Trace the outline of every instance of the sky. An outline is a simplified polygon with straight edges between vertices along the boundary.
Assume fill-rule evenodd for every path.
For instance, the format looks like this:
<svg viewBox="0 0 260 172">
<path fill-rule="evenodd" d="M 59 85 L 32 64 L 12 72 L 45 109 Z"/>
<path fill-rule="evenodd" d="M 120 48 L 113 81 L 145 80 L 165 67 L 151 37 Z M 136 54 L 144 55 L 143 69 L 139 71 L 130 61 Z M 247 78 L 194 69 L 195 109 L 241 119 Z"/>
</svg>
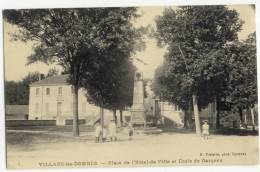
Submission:
<svg viewBox="0 0 260 172">
<path fill-rule="evenodd" d="M 11 37 L 9 33 L 17 32 L 17 28 L 5 22 L 4 23 L 4 53 L 5 75 L 5 80 L 12 80 L 16 81 L 20 80 L 24 77 L 30 72 L 40 71 L 42 73 L 46 74 L 50 68 L 54 68 L 61 69 L 60 67 L 53 65 L 46 65 L 42 63 L 37 63 L 30 65 L 26 65 L 27 58 L 32 52 L 32 43 L 26 43 L 18 41 L 11 41 Z M 155 69 L 163 62 L 163 57 L 165 52 L 165 48 L 158 48 L 155 38 L 146 38 L 146 49 L 140 52 L 137 52 L 134 57 L 138 58 L 145 62 L 147 65 L 143 64 L 134 59 L 134 63 L 137 67 L 139 71 L 143 72 L 144 78 L 153 78 Z M 248 5 L 235 5 L 227 7 L 237 10 L 239 14 L 241 19 L 245 22 L 239 35 L 239 39 L 246 39 L 249 34 L 255 31 L 255 11 Z M 135 21 L 134 25 L 137 27 L 150 25 L 154 27 L 155 25 L 154 20 L 156 16 L 161 15 L 165 7 L 139 7 L 139 13 L 143 15 Z"/>
</svg>

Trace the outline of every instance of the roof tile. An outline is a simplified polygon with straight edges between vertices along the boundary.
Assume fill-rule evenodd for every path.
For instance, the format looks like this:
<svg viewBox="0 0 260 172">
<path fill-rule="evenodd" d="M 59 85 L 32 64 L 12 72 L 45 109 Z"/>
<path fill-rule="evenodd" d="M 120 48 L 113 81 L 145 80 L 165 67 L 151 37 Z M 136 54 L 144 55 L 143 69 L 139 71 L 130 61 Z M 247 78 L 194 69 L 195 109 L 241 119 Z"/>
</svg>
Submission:
<svg viewBox="0 0 260 172">
<path fill-rule="evenodd" d="M 51 77 L 49 77 L 45 79 L 32 83 L 30 86 L 37 86 L 52 85 L 69 85 L 68 81 L 67 81 L 69 77 L 69 74 L 64 74 L 66 75 L 59 75 Z"/>
</svg>

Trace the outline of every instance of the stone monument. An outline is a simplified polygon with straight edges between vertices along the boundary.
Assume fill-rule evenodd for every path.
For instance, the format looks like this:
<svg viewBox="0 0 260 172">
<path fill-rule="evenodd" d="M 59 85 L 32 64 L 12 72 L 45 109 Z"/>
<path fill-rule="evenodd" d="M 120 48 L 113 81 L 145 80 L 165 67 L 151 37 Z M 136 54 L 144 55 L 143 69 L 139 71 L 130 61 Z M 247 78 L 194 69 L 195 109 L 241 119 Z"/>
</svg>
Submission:
<svg viewBox="0 0 260 172">
<path fill-rule="evenodd" d="M 143 125 L 145 128 L 146 123 L 145 119 L 145 115 L 144 98 L 144 89 L 143 76 L 141 72 L 136 72 L 135 74 L 134 85 L 133 102 L 133 104 L 131 110 L 131 122 L 133 126 L 139 125 Z"/>
</svg>

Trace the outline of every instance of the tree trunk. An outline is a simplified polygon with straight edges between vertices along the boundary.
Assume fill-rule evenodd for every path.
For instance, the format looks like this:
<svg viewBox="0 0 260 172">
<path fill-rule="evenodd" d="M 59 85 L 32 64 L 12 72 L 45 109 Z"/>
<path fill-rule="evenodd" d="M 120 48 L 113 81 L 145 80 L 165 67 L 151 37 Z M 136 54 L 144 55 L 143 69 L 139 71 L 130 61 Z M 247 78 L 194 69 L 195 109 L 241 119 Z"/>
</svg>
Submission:
<svg viewBox="0 0 260 172">
<path fill-rule="evenodd" d="M 116 113 L 116 109 L 113 109 L 113 115 L 115 122 L 116 125 L 117 123 L 117 118 Z"/>
<path fill-rule="evenodd" d="M 255 131 L 255 122 L 254 113 L 254 109 L 252 108 L 250 108 L 251 116 L 252 121 L 253 131 Z"/>
<path fill-rule="evenodd" d="M 103 136 L 104 122 L 104 110 L 100 105 L 100 117 L 101 129 L 102 127 L 101 132 L 102 137 Z"/>
<path fill-rule="evenodd" d="M 199 137 L 201 135 L 200 122 L 199 113 L 197 99 L 197 95 L 195 94 L 194 93 L 192 97 L 193 99 L 193 105 L 194 115 L 195 121 L 196 133 Z"/>
<path fill-rule="evenodd" d="M 240 119 L 241 124 L 243 124 L 243 112 L 241 108 L 238 109 L 239 113 Z"/>
<path fill-rule="evenodd" d="M 189 112 L 186 110 L 184 110 L 184 128 L 187 128 L 185 129 L 189 128 Z"/>
<path fill-rule="evenodd" d="M 216 120 L 216 128 L 220 128 L 220 114 L 218 110 L 217 109 Z"/>
<path fill-rule="evenodd" d="M 188 110 L 188 123 L 187 123 L 189 126 L 189 128 L 192 128 L 192 125 L 195 125 L 193 124 L 192 115 L 192 107 L 193 105 L 192 100 L 190 100 Z"/>
<path fill-rule="evenodd" d="M 124 110 L 120 109 L 120 125 L 123 126 L 123 111 Z"/>
<path fill-rule="evenodd" d="M 216 117 L 216 128 L 220 128 L 220 103 L 218 99 L 216 97 L 215 102 L 216 100 L 216 112 L 217 110 Z"/>
<path fill-rule="evenodd" d="M 248 111 L 247 110 L 244 116 L 244 123 L 246 129 L 247 127 L 247 115 Z"/>
<path fill-rule="evenodd" d="M 79 129 L 78 114 L 78 88 L 76 87 L 74 87 L 73 102 L 73 136 L 79 136 Z"/>
</svg>

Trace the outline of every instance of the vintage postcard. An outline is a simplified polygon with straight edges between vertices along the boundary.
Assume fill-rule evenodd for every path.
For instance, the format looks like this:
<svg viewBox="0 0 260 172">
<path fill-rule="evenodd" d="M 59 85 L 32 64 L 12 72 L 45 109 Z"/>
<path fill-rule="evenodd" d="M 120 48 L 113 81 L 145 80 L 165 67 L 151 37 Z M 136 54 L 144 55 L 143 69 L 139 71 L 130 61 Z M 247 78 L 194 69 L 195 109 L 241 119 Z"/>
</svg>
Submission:
<svg viewBox="0 0 260 172">
<path fill-rule="evenodd" d="M 207 165 L 254 165 L 259 163 L 257 78 L 256 29 L 255 4 L 235 5 L 157 6 L 90 8 L 53 8 L 31 9 L 3 9 L 4 60 L 5 84 L 4 88 L 5 100 L 6 155 L 7 169 L 46 169 L 69 168 L 139 167 Z"/>
</svg>

